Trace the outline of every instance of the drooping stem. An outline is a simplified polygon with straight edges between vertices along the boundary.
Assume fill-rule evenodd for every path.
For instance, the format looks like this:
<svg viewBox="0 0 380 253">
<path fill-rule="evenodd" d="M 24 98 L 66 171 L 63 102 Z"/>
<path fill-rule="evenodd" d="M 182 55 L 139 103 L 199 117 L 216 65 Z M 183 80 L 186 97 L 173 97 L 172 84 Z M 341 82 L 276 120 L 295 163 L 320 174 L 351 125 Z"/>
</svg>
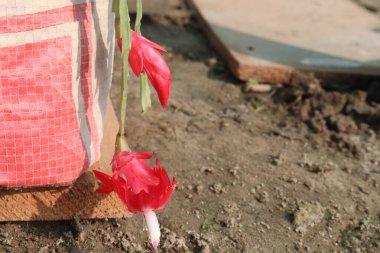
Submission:
<svg viewBox="0 0 380 253">
<path fill-rule="evenodd" d="M 129 11 L 127 3 L 127 0 L 120 0 L 119 10 L 120 16 L 120 33 L 122 40 L 122 80 L 121 89 L 120 112 L 120 120 L 119 135 L 124 136 L 125 134 L 126 109 L 127 107 L 127 83 L 129 76 L 129 70 L 128 59 L 129 53 L 131 46 L 131 31 L 130 22 Z"/>
<path fill-rule="evenodd" d="M 122 151 L 129 150 L 125 134 L 126 111 L 127 107 L 127 93 L 129 73 L 129 67 L 128 58 L 131 46 L 131 32 L 129 12 L 127 0 L 118 0 L 114 3 L 113 8 L 117 17 L 115 26 L 117 30 L 116 33 L 121 37 L 122 41 L 122 62 L 121 85 L 120 113 L 120 121 L 118 137 L 116 141 L 116 152 L 120 152 Z"/>
<path fill-rule="evenodd" d="M 136 15 L 135 26 L 135 30 L 137 33 L 141 34 L 141 22 L 143 14 L 142 5 L 142 0 L 136 0 Z"/>
<path fill-rule="evenodd" d="M 151 106 L 151 94 L 147 76 L 145 72 L 144 72 L 140 74 L 140 94 L 142 110 L 142 114 L 144 114 Z M 135 27 L 135 31 L 140 34 L 141 34 L 141 22 L 143 15 L 142 0 L 136 0 L 136 14 Z"/>
<path fill-rule="evenodd" d="M 156 215 L 154 211 L 148 210 L 146 211 L 144 211 L 144 215 L 148 229 L 150 240 L 151 243 L 154 249 L 156 250 L 160 242 L 160 238 L 161 234 L 158 220 Z"/>
</svg>

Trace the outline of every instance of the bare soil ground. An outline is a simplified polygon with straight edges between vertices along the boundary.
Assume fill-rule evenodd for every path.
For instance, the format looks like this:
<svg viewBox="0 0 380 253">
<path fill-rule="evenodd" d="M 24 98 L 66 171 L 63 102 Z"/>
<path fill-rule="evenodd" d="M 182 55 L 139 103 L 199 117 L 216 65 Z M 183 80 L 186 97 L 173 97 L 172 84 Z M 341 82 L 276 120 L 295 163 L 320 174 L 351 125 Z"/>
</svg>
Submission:
<svg viewBox="0 0 380 253">
<path fill-rule="evenodd" d="M 130 88 L 127 127 L 130 144 L 135 151 L 154 151 L 171 175 L 175 175 L 179 183 L 174 195 L 164 210 L 159 212 L 163 235 L 160 252 L 380 252 L 380 82 L 359 84 L 361 89 L 342 84 L 322 83 L 311 74 L 295 73 L 289 86 L 276 88 L 269 94 L 258 95 L 244 92 L 243 85 L 231 77 L 223 63 L 219 61 L 189 13 L 179 5 L 175 17 L 156 17 L 146 21 L 142 28 L 146 36 L 166 46 L 170 52 L 167 58 L 173 74 L 173 85 L 171 98 L 167 109 L 162 110 L 154 96 L 154 108 L 144 116 L 140 116 L 138 81 L 134 77 Z M 153 252 L 148 244 L 142 216 L 136 215 L 128 219 L 98 220 L 79 220 L 56 222 L 36 222 L 4 223 L 0 224 L 0 252 L 92 252 L 96 253 L 113 252 Z M 119 93 L 120 67 L 115 65 L 115 79 L 111 94 L 112 100 L 117 107 Z M 116 62 L 121 59 L 117 53 Z"/>
</svg>

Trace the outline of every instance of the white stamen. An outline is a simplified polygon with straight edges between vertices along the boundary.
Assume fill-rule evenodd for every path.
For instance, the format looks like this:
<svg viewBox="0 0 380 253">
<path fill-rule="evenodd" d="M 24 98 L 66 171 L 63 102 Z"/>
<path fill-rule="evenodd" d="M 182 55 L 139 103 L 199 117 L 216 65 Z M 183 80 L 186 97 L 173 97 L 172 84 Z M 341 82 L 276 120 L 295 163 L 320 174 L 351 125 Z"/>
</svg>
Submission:
<svg viewBox="0 0 380 253">
<path fill-rule="evenodd" d="M 160 241 L 160 234 L 161 236 L 160 230 L 159 223 L 156 215 L 154 211 L 148 210 L 150 211 L 144 211 L 144 215 L 148 229 L 149 233 L 150 241 L 154 249 L 157 249 L 158 246 Z"/>
</svg>

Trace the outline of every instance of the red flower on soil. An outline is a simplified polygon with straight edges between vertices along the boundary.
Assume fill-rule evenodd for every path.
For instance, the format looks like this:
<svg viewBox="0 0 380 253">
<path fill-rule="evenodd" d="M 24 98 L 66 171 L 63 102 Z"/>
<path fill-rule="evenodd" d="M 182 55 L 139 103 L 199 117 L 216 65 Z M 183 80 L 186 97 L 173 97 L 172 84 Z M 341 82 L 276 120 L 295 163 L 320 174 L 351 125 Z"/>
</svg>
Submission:
<svg viewBox="0 0 380 253">
<path fill-rule="evenodd" d="M 148 192 L 148 186 L 158 185 L 159 181 L 153 171 L 150 167 L 145 160 L 152 158 L 153 154 L 149 152 L 141 153 L 134 153 L 129 151 L 125 151 L 119 153 L 115 155 L 112 161 L 112 167 L 113 171 L 117 173 L 119 177 L 124 178 L 127 180 L 132 192 L 136 194 L 142 191 Z"/>
<path fill-rule="evenodd" d="M 134 73 L 138 77 L 143 72 L 145 72 L 152 85 L 155 89 L 157 93 L 162 106 L 165 107 L 167 103 L 170 94 L 171 80 L 171 76 L 169 68 L 164 58 L 160 52 L 167 53 L 167 52 L 164 48 L 133 31 L 132 32 L 132 40 L 131 49 L 129 55 L 129 63 Z M 122 39 L 118 38 L 118 43 L 120 50 L 122 47 Z"/>
<path fill-rule="evenodd" d="M 147 191 L 141 191 L 137 193 L 133 191 L 133 187 L 128 179 L 124 178 L 116 171 L 111 176 L 102 172 L 94 170 L 95 176 L 103 183 L 103 187 L 96 191 L 100 193 L 108 193 L 115 191 L 131 213 L 143 212 L 149 210 L 154 211 L 162 209 L 168 201 L 173 191 L 176 184 L 176 180 L 173 176 L 172 183 L 171 183 L 166 171 L 159 163 L 158 159 L 154 168 L 144 168 L 144 170 L 148 170 L 152 172 L 153 178 L 159 182 L 155 185 L 146 185 Z"/>
<path fill-rule="evenodd" d="M 156 165 L 152 170 L 154 174 L 159 181 L 158 185 L 148 185 L 148 192 L 142 191 L 140 193 L 136 194 L 133 193 L 130 188 L 126 187 L 126 188 L 119 189 L 124 197 L 123 201 L 127 207 L 129 211 L 134 213 L 139 212 L 143 212 L 149 210 L 154 211 L 162 209 L 166 204 L 171 196 L 176 184 L 176 180 L 173 176 L 172 184 L 164 168 L 160 166 L 158 159 Z M 128 185 L 127 181 L 124 182 Z"/>
<path fill-rule="evenodd" d="M 128 209 L 132 213 L 142 212 L 146 220 L 150 236 L 150 240 L 155 250 L 158 247 L 160 236 L 159 224 L 155 213 L 154 212 L 163 208 L 170 198 L 176 185 L 176 180 L 173 176 L 172 183 L 170 180 L 164 168 L 160 165 L 157 159 L 155 168 L 151 168 L 146 164 L 140 165 L 146 161 L 139 161 L 138 157 L 145 160 L 147 156 L 151 157 L 151 153 L 145 153 L 135 154 L 128 152 L 132 154 L 128 155 L 115 156 L 113 164 L 117 163 L 113 168 L 114 171 L 113 176 L 108 175 L 99 171 L 94 171 L 95 176 L 102 182 L 104 186 L 96 191 L 100 193 L 108 193 L 115 191 Z M 136 176 L 145 175 L 140 178 L 145 178 L 146 174 L 157 182 L 157 184 L 153 184 L 150 182 L 143 187 L 146 190 L 142 190 L 137 193 L 133 189 L 136 185 L 136 178 L 132 178 Z M 134 170 L 138 171 L 140 170 L 144 171 L 137 174 L 133 174 L 128 177 L 127 176 L 129 172 Z M 127 168 L 126 174 L 120 171 L 125 169 L 125 164 L 131 167 L 136 166 L 136 169 Z"/>
</svg>

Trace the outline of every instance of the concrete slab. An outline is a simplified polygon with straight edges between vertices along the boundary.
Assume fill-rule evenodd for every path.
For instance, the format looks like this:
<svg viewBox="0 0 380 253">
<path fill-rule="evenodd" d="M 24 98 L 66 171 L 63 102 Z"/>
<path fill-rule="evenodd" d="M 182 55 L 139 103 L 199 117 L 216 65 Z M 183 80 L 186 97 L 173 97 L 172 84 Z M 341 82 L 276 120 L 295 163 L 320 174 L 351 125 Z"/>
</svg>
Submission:
<svg viewBox="0 0 380 253">
<path fill-rule="evenodd" d="M 76 216 L 83 219 L 104 218 L 118 218 L 130 216 L 126 208 L 114 193 L 105 195 L 94 192 L 99 186 L 96 180 L 91 172 L 87 172 L 80 177 L 71 187 L 48 188 L 12 189 L 0 189 L 0 221 L 21 221 L 44 220 L 66 220 L 74 218 Z M 114 145 L 118 129 L 118 120 L 109 101 L 107 114 L 105 123 L 104 136 L 101 146 L 101 158 L 100 162 L 91 168 L 110 172 L 109 164 L 112 159 L 114 152 Z"/>
<path fill-rule="evenodd" d="M 280 83 L 287 83 L 293 70 L 296 69 L 327 73 L 352 74 L 380 76 L 380 19 L 352 2 L 345 0 L 296 0 L 290 1 L 264 0 L 188 0 L 195 10 L 210 41 L 225 60 L 236 77 L 242 80 L 254 78 L 261 82 Z"/>
</svg>

